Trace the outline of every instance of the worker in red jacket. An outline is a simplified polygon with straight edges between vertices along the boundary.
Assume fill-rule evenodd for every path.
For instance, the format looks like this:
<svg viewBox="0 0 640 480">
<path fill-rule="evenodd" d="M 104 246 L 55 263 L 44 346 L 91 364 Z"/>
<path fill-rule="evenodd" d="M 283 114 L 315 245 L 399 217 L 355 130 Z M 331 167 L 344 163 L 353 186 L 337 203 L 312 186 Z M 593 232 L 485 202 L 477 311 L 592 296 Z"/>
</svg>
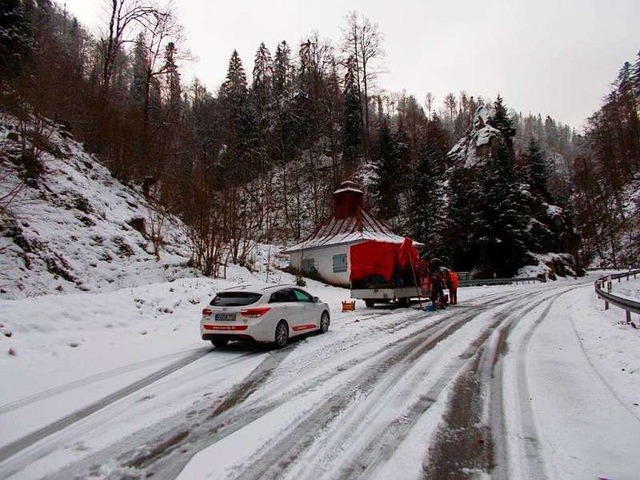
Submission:
<svg viewBox="0 0 640 480">
<path fill-rule="evenodd" d="M 446 277 L 446 281 L 447 287 L 449 291 L 449 299 L 451 304 L 453 305 L 457 304 L 457 290 L 459 286 L 459 278 L 456 272 L 451 270 L 447 270 Z"/>
</svg>

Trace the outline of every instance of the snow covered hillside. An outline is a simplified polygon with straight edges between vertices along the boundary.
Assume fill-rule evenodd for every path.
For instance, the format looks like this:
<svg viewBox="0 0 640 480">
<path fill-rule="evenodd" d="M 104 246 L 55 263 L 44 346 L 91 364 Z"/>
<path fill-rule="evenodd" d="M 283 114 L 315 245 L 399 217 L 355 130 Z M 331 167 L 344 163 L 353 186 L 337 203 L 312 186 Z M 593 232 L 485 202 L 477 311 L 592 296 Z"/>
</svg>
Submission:
<svg viewBox="0 0 640 480">
<path fill-rule="evenodd" d="M 33 119 L 23 122 L 4 114 L 0 116 L 0 199 L 0 206 L 7 207 L 0 210 L 0 298 L 31 297 L 55 292 L 64 293 L 83 291 L 107 291 L 195 274 L 186 267 L 189 256 L 187 241 L 177 220 L 170 216 L 163 217 L 162 242 L 159 261 L 155 256 L 150 233 L 153 221 L 158 224 L 160 217 L 139 191 L 127 187 L 112 177 L 109 171 L 58 126 Z"/>
</svg>

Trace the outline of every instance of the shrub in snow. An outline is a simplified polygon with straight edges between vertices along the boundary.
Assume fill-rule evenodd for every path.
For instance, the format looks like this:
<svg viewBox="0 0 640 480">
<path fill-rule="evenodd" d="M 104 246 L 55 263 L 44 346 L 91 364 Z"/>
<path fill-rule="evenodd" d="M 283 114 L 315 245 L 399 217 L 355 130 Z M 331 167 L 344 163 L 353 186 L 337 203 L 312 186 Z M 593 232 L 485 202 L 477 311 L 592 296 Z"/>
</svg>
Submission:
<svg viewBox="0 0 640 480">
<path fill-rule="evenodd" d="M 132 228 L 140 233 L 144 236 L 146 236 L 146 229 L 145 222 L 146 222 L 145 218 L 140 217 L 136 217 L 131 219 L 127 221 L 127 224 L 131 226 Z"/>
</svg>

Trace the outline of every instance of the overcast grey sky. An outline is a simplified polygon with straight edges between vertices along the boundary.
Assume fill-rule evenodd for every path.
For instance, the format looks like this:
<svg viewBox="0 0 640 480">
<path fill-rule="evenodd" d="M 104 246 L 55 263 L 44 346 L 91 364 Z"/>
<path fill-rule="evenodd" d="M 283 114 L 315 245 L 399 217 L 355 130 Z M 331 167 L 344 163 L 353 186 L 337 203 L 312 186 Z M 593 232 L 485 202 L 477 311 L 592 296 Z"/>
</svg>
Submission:
<svg viewBox="0 0 640 480">
<path fill-rule="evenodd" d="M 347 13 L 355 10 L 378 25 L 384 35 L 385 67 L 388 72 L 380 76 L 378 83 L 381 88 L 393 92 L 407 91 L 422 103 L 427 92 L 432 92 L 439 109 L 446 93 L 464 90 L 470 95 L 494 98 L 500 92 L 509 107 L 525 113 L 549 115 L 561 122 L 580 128 L 586 118 L 599 108 L 602 99 L 623 63 L 635 60 L 640 47 L 640 0 L 393 0 L 331 0 L 309 1 L 287 0 L 174 0 L 174 5 L 185 31 L 187 46 L 198 59 L 189 69 L 213 92 L 224 80 L 231 52 L 237 48 L 249 77 L 255 52 L 262 40 L 273 53 L 278 42 L 286 39 L 295 53 L 301 40 L 314 31 L 338 44 Z M 104 0 L 61 0 L 82 23 L 94 29 L 104 20 Z"/>
</svg>

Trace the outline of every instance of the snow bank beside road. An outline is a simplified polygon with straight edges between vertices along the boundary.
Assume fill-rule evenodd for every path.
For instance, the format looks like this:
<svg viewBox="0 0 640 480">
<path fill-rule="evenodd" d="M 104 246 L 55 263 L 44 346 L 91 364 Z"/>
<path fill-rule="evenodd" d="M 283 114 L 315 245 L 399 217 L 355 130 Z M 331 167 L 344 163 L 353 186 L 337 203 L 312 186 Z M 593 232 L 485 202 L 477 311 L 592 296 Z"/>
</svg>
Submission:
<svg viewBox="0 0 640 480">
<path fill-rule="evenodd" d="M 640 445 L 640 335 L 628 326 L 620 324 L 618 314 L 603 310 L 603 304 L 595 298 L 592 289 L 584 288 L 566 294 L 567 298 L 551 310 L 552 318 L 542 323 L 534 335 L 529 349 L 527 366 L 532 406 L 541 438 L 548 478 L 593 478 L 597 475 L 615 479 L 634 479 L 640 469 L 640 457 L 627 455 L 626 445 Z"/>
<path fill-rule="evenodd" d="M 621 277 L 619 284 L 617 280 L 612 281 L 612 288 L 611 293 L 617 296 L 628 299 L 640 302 L 640 274 L 637 279 L 630 278 L 628 281 Z"/>
</svg>

